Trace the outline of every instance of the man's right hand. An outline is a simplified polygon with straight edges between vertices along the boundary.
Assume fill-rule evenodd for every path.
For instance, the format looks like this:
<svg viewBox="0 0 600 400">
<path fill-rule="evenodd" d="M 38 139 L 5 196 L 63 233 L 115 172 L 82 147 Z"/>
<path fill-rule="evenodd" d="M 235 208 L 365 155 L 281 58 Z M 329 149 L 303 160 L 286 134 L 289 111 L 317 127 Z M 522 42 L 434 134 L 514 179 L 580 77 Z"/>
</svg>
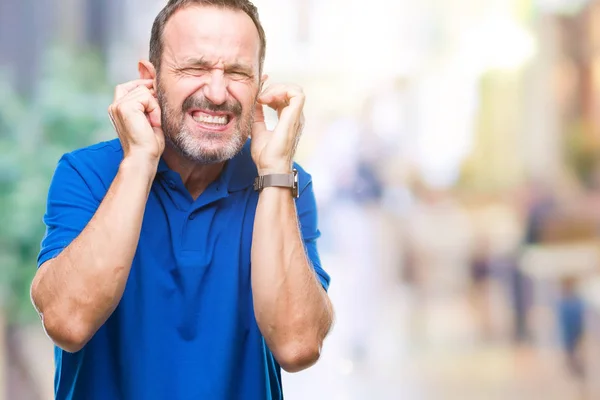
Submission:
<svg viewBox="0 0 600 400">
<path fill-rule="evenodd" d="M 115 90 L 114 101 L 108 108 L 108 112 L 121 142 L 124 153 L 124 158 L 139 158 L 146 159 L 156 166 L 165 148 L 165 140 L 161 125 L 161 111 L 153 87 L 153 79 L 139 79 L 117 86 Z"/>
</svg>

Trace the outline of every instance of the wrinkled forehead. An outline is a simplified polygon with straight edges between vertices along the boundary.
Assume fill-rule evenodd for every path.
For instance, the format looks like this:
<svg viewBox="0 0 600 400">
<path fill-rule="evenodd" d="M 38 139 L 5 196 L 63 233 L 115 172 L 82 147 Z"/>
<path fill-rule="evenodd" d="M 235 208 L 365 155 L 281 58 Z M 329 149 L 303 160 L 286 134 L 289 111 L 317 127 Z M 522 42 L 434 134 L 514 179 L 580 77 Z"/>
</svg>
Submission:
<svg viewBox="0 0 600 400">
<path fill-rule="evenodd" d="M 242 63 L 257 69 L 259 65 L 260 41 L 258 31 L 251 18 L 244 12 L 225 8 L 210 6 L 189 6 L 177 11 L 168 21 L 163 32 L 163 54 L 162 63 L 168 65 L 176 67 L 182 64 L 187 60 L 200 58 L 215 62 L 231 63 L 235 62 Z"/>
</svg>

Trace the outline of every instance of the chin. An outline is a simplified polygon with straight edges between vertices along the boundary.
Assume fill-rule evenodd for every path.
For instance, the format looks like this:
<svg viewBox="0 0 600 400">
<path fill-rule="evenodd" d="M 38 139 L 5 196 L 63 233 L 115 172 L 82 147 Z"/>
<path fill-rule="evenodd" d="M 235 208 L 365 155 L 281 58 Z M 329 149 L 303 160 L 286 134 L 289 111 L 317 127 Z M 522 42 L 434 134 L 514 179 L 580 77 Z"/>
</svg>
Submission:
<svg viewBox="0 0 600 400">
<path fill-rule="evenodd" d="M 229 160 L 239 153 L 245 142 L 246 141 L 240 142 L 232 139 L 228 140 L 215 140 L 215 138 L 208 139 L 191 138 L 187 138 L 192 140 L 186 140 L 179 142 L 181 153 L 187 158 L 203 164 L 210 164 L 222 162 Z"/>
</svg>

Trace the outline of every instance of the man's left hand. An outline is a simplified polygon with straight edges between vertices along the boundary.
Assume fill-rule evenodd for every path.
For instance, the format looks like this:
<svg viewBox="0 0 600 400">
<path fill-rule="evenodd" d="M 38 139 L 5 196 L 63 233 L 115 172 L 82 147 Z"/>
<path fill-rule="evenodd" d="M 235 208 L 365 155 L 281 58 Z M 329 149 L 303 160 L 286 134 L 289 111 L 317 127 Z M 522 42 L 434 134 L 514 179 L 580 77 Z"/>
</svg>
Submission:
<svg viewBox="0 0 600 400">
<path fill-rule="evenodd" d="M 259 175 L 289 173 L 292 169 L 293 159 L 302 131 L 304 123 L 303 109 L 305 101 L 304 91 L 298 86 L 281 84 L 277 84 L 268 87 L 259 95 L 255 112 L 255 121 L 253 126 L 251 148 L 252 157 L 258 169 Z M 267 129 L 264 116 L 263 104 L 277 111 L 278 117 L 278 122 L 272 131 Z"/>
</svg>

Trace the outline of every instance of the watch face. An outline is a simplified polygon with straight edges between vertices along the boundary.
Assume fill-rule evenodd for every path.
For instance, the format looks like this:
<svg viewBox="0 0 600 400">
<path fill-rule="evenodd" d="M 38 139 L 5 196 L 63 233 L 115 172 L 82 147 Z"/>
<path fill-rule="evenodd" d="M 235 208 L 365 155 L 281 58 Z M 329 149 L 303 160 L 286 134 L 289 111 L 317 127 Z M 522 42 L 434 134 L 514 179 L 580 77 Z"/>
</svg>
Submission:
<svg viewBox="0 0 600 400">
<path fill-rule="evenodd" d="M 259 176 L 257 177 L 256 177 L 254 182 L 253 189 L 256 191 L 260 191 L 262 188 L 262 178 L 263 177 Z"/>
<path fill-rule="evenodd" d="M 299 196 L 299 186 L 298 171 L 295 169 L 293 169 L 293 173 L 294 181 L 293 186 L 292 193 L 295 198 L 298 198 Z"/>
</svg>

